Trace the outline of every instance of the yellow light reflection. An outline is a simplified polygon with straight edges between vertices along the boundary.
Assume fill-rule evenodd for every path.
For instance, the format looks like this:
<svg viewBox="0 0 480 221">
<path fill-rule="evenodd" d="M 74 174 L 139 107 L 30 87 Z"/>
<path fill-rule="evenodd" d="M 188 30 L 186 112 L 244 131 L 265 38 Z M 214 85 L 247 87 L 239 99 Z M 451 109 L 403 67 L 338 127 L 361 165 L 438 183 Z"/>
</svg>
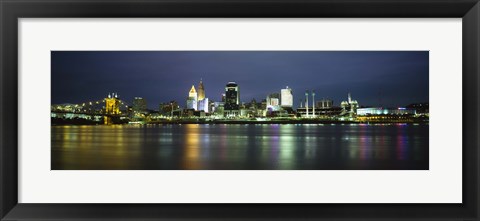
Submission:
<svg viewBox="0 0 480 221">
<path fill-rule="evenodd" d="M 183 163 L 184 169 L 201 169 L 200 158 L 200 135 L 199 133 L 200 129 L 198 124 L 187 124 L 183 127 L 185 127 L 185 142 L 186 142 L 184 147 L 185 155 L 184 153 Z"/>
</svg>

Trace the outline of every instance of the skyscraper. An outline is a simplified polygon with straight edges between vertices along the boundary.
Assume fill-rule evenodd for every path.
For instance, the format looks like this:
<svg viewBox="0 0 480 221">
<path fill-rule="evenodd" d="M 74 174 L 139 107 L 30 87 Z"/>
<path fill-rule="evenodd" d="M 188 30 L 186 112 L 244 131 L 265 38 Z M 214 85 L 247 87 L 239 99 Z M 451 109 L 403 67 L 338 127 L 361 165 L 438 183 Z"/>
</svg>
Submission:
<svg viewBox="0 0 480 221">
<path fill-rule="evenodd" d="M 147 109 L 147 102 L 144 98 L 140 97 L 135 97 L 133 103 L 133 109 L 134 113 L 146 113 Z"/>
<path fill-rule="evenodd" d="M 239 114 L 240 94 L 238 85 L 234 82 L 228 82 L 225 88 L 225 103 L 224 108 L 225 116 L 229 117 L 238 116 Z"/>
<path fill-rule="evenodd" d="M 205 97 L 205 93 L 204 86 L 202 80 L 200 80 L 198 87 L 198 99 L 199 101 L 204 99 Z"/>
<path fill-rule="evenodd" d="M 281 106 L 284 107 L 292 107 L 293 105 L 293 98 L 292 89 L 287 86 L 285 89 L 281 89 Z"/>
<path fill-rule="evenodd" d="M 209 99 L 207 98 L 205 98 L 201 100 L 198 100 L 198 109 L 196 110 L 201 111 L 205 111 L 203 112 L 208 113 L 209 111 Z"/>
<path fill-rule="evenodd" d="M 187 109 L 192 109 L 197 110 L 198 106 L 197 105 L 197 93 L 193 84 L 192 87 L 189 92 L 189 95 L 187 101 Z"/>
<path fill-rule="evenodd" d="M 210 112 L 209 111 L 209 100 L 210 99 L 206 98 L 204 86 L 202 80 L 200 80 L 198 87 L 197 105 L 197 109 L 195 109 L 199 111 L 203 111 L 206 113 Z"/>
</svg>

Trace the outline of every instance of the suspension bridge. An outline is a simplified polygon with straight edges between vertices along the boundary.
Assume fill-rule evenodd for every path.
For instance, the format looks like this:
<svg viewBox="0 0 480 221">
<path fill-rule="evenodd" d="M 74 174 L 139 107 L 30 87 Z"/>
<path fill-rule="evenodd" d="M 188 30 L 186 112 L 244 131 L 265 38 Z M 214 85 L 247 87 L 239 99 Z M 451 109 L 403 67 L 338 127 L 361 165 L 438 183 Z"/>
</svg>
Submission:
<svg viewBox="0 0 480 221">
<path fill-rule="evenodd" d="M 118 95 L 115 93 L 110 93 L 106 98 L 74 104 L 60 104 L 51 106 L 51 117 L 61 118 L 72 119 L 76 118 L 87 119 L 95 121 L 103 121 L 104 124 L 112 124 L 122 118 L 128 118 L 128 108 L 130 107 L 129 103 L 118 98 Z"/>
</svg>

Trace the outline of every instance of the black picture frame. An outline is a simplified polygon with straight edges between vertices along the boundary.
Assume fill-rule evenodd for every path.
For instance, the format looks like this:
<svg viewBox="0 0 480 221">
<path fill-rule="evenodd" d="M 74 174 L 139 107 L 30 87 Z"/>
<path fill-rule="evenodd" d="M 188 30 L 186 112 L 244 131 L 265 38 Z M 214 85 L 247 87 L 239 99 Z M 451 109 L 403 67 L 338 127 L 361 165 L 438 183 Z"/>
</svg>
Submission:
<svg viewBox="0 0 480 221">
<path fill-rule="evenodd" d="M 367 220 L 374 219 L 403 220 L 479 220 L 479 151 L 478 128 L 480 52 L 480 6 L 477 0 L 330 0 L 247 0 L 243 1 L 233 0 L 146 0 L 140 1 L 132 0 L 102 1 L 86 0 L 0 0 L 1 29 L 0 90 L 1 107 L 0 120 L 0 152 L 1 156 L 0 211 L 1 220 L 92 220 L 103 219 L 118 220 L 122 219 L 135 220 L 189 220 L 193 219 L 214 220 Z M 18 203 L 18 94 L 18 18 L 49 18 L 76 17 L 98 18 L 141 17 L 212 17 L 216 18 L 235 17 L 350 17 L 389 18 L 393 17 L 422 18 L 428 17 L 435 18 L 451 17 L 462 18 L 463 70 L 462 82 L 463 86 L 463 136 L 463 204 L 457 204 L 28 204 Z"/>
</svg>

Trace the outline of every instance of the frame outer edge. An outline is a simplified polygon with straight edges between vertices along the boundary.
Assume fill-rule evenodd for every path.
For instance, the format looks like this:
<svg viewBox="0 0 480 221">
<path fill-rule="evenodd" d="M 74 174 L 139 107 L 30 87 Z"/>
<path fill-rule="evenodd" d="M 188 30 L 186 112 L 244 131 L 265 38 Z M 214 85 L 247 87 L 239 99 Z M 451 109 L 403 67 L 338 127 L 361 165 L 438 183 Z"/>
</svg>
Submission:
<svg viewBox="0 0 480 221">
<path fill-rule="evenodd" d="M 463 124 L 462 128 L 463 164 L 462 172 L 463 180 L 463 192 L 462 197 L 466 212 L 469 216 L 468 220 L 479 220 L 480 178 L 479 173 L 480 169 L 479 132 L 480 119 L 479 116 L 480 104 L 479 100 L 480 96 L 480 89 L 479 91 L 480 80 L 480 3 L 477 2 L 465 15 L 462 20 L 462 51 L 462 66 L 463 78 L 462 83 L 463 87 L 462 92 L 463 114 L 462 118 Z M 476 191 L 476 193 L 468 193 L 467 190 Z M 468 109 L 467 103 L 472 103 Z"/>
<path fill-rule="evenodd" d="M 18 170 L 17 159 L 18 155 L 16 151 L 18 126 L 17 124 L 18 116 L 18 92 L 17 88 L 18 84 L 18 69 L 17 65 L 18 61 L 18 53 L 17 49 L 18 43 L 18 23 L 14 22 L 19 15 L 14 11 L 9 11 L 12 1 L 0 0 L 0 46 L 1 50 L 0 57 L 0 158 L 0 220 L 16 218 L 6 214 L 16 207 L 18 210 L 18 184 Z M 479 134 L 478 127 L 480 122 L 478 117 L 480 106 L 478 99 L 480 96 L 478 73 L 479 75 L 480 33 L 480 6 L 477 2 L 465 16 L 464 19 L 468 18 L 474 25 L 470 23 L 468 27 L 474 27 L 474 36 L 468 39 L 463 38 L 463 45 L 468 41 L 468 45 L 472 48 L 463 47 L 463 72 L 467 71 L 474 72 L 467 80 L 462 82 L 466 84 L 463 90 L 464 94 L 463 98 L 464 106 L 469 100 L 465 98 L 474 99 L 471 110 L 464 110 L 463 118 L 464 122 L 469 119 L 474 122 L 468 123 L 469 127 L 464 127 L 464 139 L 465 137 L 466 129 L 474 129 L 467 134 L 469 139 L 467 147 L 475 150 L 470 156 L 462 155 L 468 159 L 468 164 L 473 171 L 467 174 L 464 171 L 464 176 L 470 176 L 469 181 L 473 181 L 471 190 L 477 191 L 473 198 L 474 205 L 469 204 L 469 218 L 465 217 L 466 220 L 479 220 L 479 207 L 480 188 L 479 183 L 480 179 L 478 175 L 480 163 L 480 157 L 478 149 Z M 15 33 L 6 33 L 6 30 L 15 30 Z M 468 55 L 470 55 L 468 62 L 464 62 Z M 472 173 L 477 173 L 476 176 L 471 177 Z M 23 214 L 23 217 L 28 216 L 28 214 Z M 474 118 L 466 118 L 467 115 Z M 464 29 L 466 24 L 462 24 Z M 11 45 L 6 45 L 7 41 Z M 469 49 L 467 54 L 465 49 Z M 12 171 L 17 171 L 12 175 Z M 8 61 L 17 61 L 16 63 Z M 475 17 L 473 21 L 471 17 Z"/>
<path fill-rule="evenodd" d="M 3 77 L 4 73 L 3 68 L 3 56 L 4 50 L 1 50 L 2 49 L 4 48 L 3 42 L 4 28 L 2 28 L 4 25 L 4 21 L 3 17 L 4 13 L 3 9 L 4 1 L 0 0 L 0 52 L 0 86 L 1 84 L 0 93 L 0 110 L 3 110 L 3 99 L 2 101 L 3 93 Z M 0 116 L 0 161 L 1 159 L 0 166 L 0 179 L 2 183 L 3 181 L 4 176 L 3 167 L 3 158 L 4 156 L 3 151 L 5 147 L 3 144 L 3 133 L 4 127 L 2 122 L 4 122 L 3 120 L 4 116 L 3 111 L 1 111 Z M 0 219 L 2 219 L 5 215 L 4 202 L 4 198 L 0 196 Z M 0 194 L 4 195 L 3 194 L 4 189 L 3 184 L 0 184 Z"/>
<path fill-rule="evenodd" d="M 4 184 L 5 173 L 4 168 L 4 151 L 6 147 L 3 140 L 4 134 L 4 113 L 3 109 L 4 105 L 4 99 L 3 101 L 4 94 L 3 90 L 4 86 L 4 77 L 5 73 L 3 64 L 4 52 L 3 47 L 4 49 L 4 24 L 5 26 L 4 19 L 4 1 L 0 0 L 0 161 L 1 159 L 0 166 L 0 193 L 3 197 L 0 197 L 0 219 L 4 219 L 3 218 L 8 210 L 5 206 L 5 201 L 3 196 L 5 191 Z"/>
<path fill-rule="evenodd" d="M 480 3 L 477 3 L 474 7 L 476 17 L 475 20 L 475 40 L 475 60 L 473 63 L 475 66 L 475 91 L 476 108 L 475 113 L 475 130 L 477 134 L 475 136 L 474 134 L 476 146 L 471 146 L 474 151 L 472 162 L 472 178 L 476 173 L 476 179 L 473 178 L 472 191 L 476 189 L 476 194 L 472 194 L 474 203 L 473 211 L 475 216 L 475 220 L 480 220 L 480 149 L 479 151 L 480 145 L 479 141 L 480 133 L 479 126 L 480 128 L 480 64 Z"/>
<path fill-rule="evenodd" d="M 0 111 L 0 190 L 0 218 L 3 220 L 7 214 L 18 204 L 18 135 L 18 82 L 18 50 L 18 25 L 17 21 L 18 15 L 15 10 L 11 10 L 12 3 L 5 0 L 0 0 L 0 7 L 1 27 L 0 44 L 1 48 L 0 67 Z M 13 33 L 7 31 L 14 30 Z"/>
</svg>

